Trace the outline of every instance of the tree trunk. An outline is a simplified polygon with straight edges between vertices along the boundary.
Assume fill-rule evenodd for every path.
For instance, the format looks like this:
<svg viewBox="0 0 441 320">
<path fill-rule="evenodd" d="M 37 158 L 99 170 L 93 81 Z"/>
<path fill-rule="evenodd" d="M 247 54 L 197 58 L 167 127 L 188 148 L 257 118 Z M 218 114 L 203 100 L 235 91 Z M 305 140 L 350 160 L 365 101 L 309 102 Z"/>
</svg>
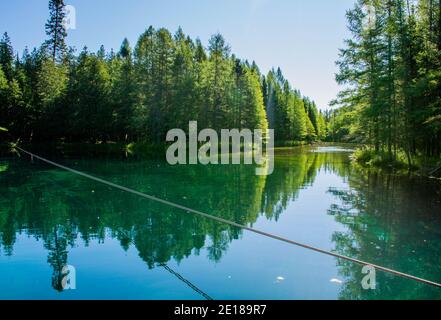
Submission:
<svg viewBox="0 0 441 320">
<path fill-rule="evenodd" d="M 439 7 L 438 10 L 438 50 L 441 50 L 441 0 L 439 0 L 438 3 L 439 4 L 438 7 Z"/>
</svg>

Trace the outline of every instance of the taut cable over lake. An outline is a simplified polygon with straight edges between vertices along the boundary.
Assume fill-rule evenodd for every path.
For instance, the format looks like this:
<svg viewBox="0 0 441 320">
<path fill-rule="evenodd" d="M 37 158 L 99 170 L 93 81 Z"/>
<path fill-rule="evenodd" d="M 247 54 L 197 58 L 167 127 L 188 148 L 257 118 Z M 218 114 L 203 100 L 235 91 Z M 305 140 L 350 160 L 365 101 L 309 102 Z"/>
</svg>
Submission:
<svg viewBox="0 0 441 320">
<path fill-rule="evenodd" d="M 364 266 L 371 266 L 379 270 L 405 278 L 436 287 L 441 288 L 441 284 L 436 282 L 425 279 L 412 275 L 371 263 L 332 252 L 311 246 L 260 230 L 206 213 L 150 195 L 122 186 L 111 182 L 88 174 L 65 166 L 52 161 L 32 153 L 17 146 L 15 146 L 16 149 L 32 157 L 51 165 L 89 179 L 123 191 L 128 192 L 153 201 L 191 213 L 225 224 L 255 233 L 270 238 L 286 243 L 337 258 L 345 260 Z"/>
</svg>

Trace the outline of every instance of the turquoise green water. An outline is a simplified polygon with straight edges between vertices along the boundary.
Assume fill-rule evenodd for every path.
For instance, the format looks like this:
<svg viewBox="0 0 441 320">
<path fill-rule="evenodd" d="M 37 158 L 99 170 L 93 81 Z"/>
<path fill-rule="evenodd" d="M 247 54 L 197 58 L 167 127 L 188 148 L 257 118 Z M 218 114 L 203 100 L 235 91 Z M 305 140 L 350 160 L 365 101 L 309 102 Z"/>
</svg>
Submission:
<svg viewBox="0 0 441 320">
<path fill-rule="evenodd" d="M 23 156 L 0 159 L 0 299 L 204 299 L 204 294 L 216 299 L 441 299 L 441 290 L 377 271 L 375 290 L 363 290 L 361 283 L 364 275 L 358 265 L 289 245 L 181 211 L 96 183 Z M 439 182 L 421 178 L 362 172 L 349 163 L 350 150 L 335 148 L 305 149 L 277 151 L 274 172 L 271 176 L 255 176 L 254 166 L 169 166 L 163 160 L 51 158 L 72 167 L 146 193 L 304 243 L 436 281 L 441 283 L 441 186 Z M 76 271 L 76 290 L 61 290 L 62 268 L 67 264 L 74 266 Z"/>
</svg>

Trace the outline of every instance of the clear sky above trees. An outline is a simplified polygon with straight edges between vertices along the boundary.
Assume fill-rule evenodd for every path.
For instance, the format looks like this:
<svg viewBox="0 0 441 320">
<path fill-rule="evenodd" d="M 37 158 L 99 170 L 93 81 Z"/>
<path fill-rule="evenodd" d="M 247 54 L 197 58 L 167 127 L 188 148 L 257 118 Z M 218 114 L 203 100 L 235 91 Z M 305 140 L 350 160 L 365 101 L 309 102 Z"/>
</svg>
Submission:
<svg viewBox="0 0 441 320">
<path fill-rule="evenodd" d="M 180 26 L 193 38 L 200 37 L 205 45 L 213 33 L 220 32 L 224 35 L 235 53 L 242 58 L 256 61 L 264 73 L 275 67 L 280 66 L 288 80 L 305 95 L 313 98 L 320 108 L 325 108 L 328 102 L 337 96 L 338 87 L 334 80 L 334 74 L 337 70 L 334 64 L 343 40 L 347 36 L 345 12 L 353 6 L 354 0 L 318 0 L 314 1 L 294 0 L 244 0 L 238 1 L 228 0 L 220 1 L 202 0 L 182 1 L 174 0 L 152 1 L 112 1 L 110 6 L 108 1 L 69 0 L 65 3 L 73 5 L 77 8 L 77 30 L 69 30 L 68 44 L 80 50 L 86 44 L 92 52 L 98 50 L 101 43 L 108 49 L 118 49 L 121 41 L 126 36 L 133 45 L 141 33 L 150 25 L 176 30 Z M 8 31 L 15 49 L 21 52 L 26 45 L 32 48 L 40 45 L 46 38 L 44 24 L 48 18 L 47 1 L 36 1 L 16 0 L 0 2 L 0 33 Z"/>
</svg>

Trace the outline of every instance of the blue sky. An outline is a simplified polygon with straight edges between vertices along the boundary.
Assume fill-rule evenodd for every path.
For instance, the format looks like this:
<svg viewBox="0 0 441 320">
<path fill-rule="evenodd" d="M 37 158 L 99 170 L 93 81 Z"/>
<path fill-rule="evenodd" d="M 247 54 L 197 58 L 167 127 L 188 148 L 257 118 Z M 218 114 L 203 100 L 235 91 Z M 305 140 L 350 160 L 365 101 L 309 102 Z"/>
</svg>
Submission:
<svg viewBox="0 0 441 320">
<path fill-rule="evenodd" d="M 205 45 L 212 33 L 221 32 L 237 56 L 255 61 L 265 74 L 271 67 L 280 66 L 292 85 L 316 101 L 321 109 L 325 109 L 329 101 L 335 97 L 339 89 L 334 80 L 334 74 L 337 70 L 334 63 L 338 56 L 338 48 L 343 47 L 343 39 L 347 37 L 345 12 L 353 6 L 355 0 L 124 0 L 65 0 L 66 4 L 73 5 L 76 9 L 76 30 L 68 30 L 68 44 L 80 50 L 85 45 L 91 50 L 97 50 L 102 43 L 108 49 L 113 48 L 118 49 L 124 37 L 128 38 L 133 47 L 138 37 L 149 25 L 168 28 L 173 33 L 179 26 L 193 38 L 199 37 Z M 21 53 L 26 46 L 30 47 L 39 46 L 45 39 L 44 24 L 48 17 L 47 0 L 15 0 L 0 2 L 0 33 L 7 31 L 12 40 L 14 48 Z"/>
</svg>

